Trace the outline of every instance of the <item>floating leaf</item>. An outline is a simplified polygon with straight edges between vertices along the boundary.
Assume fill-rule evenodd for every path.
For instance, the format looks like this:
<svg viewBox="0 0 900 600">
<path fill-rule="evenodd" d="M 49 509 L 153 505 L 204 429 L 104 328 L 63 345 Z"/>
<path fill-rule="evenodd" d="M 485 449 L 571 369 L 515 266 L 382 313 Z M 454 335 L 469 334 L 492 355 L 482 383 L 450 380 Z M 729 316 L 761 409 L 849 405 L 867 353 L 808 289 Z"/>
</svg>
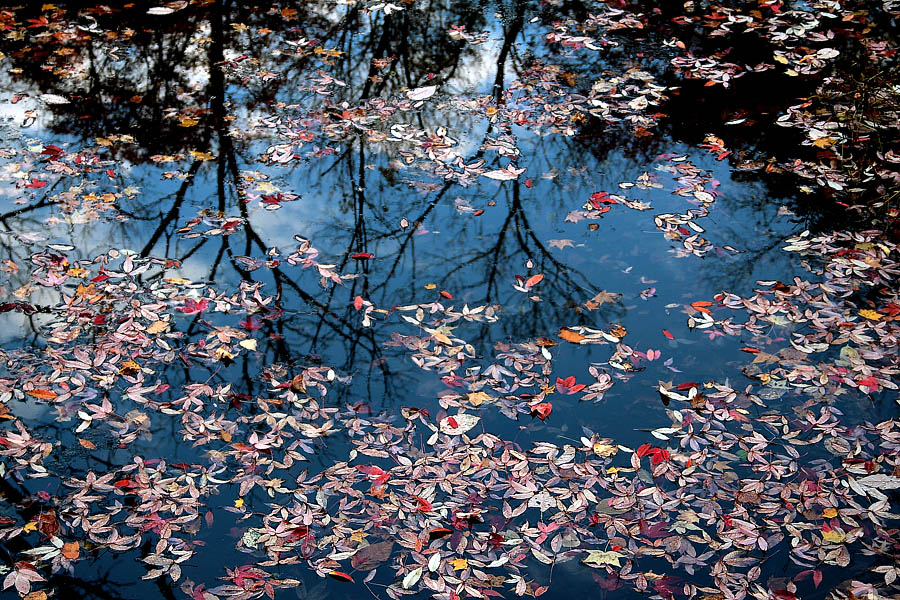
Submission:
<svg viewBox="0 0 900 600">
<path fill-rule="evenodd" d="M 406 94 L 409 99 L 413 101 L 420 101 L 428 98 L 434 95 L 437 89 L 437 86 L 426 86 L 409 90 Z"/>
<path fill-rule="evenodd" d="M 48 94 L 40 94 L 40 100 L 47 104 L 52 105 L 61 105 L 70 104 L 70 100 L 62 96 L 48 93 Z"/>
<path fill-rule="evenodd" d="M 418 582 L 421 576 L 423 571 L 422 567 L 418 567 L 406 575 L 402 581 L 402 585 L 403 589 L 409 589 Z"/>
<path fill-rule="evenodd" d="M 60 550 L 60 553 L 66 558 L 70 560 L 74 560 L 78 558 L 80 549 L 80 546 L 78 542 L 68 542 L 64 544 Z"/>
<path fill-rule="evenodd" d="M 354 583 L 354 579 L 348 574 L 337 570 L 332 570 L 327 575 L 339 581 L 345 582 Z"/>
<path fill-rule="evenodd" d="M 558 336 L 566 341 L 577 344 L 586 339 L 586 337 L 576 332 L 569 329 L 564 328 L 560 330 Z"/>
<path fill-rule="evenodd" d="M 592 450 L 594 454 L 602 458 L 605 458 L 613 456 L 617 454 L 619 449 L 617 445 L 601 443 L 602 442 L 597 442 L 592 445 Z"/>
<path fill-rule="evenodd" d="M 449 562 L 454 570 L 464 570 L 468 567 L 468 563 L 467 559 L 461 558 L 457 558 Z"/>
<path fill-rule="evenodd" d="M 440 425 L 440 431 L 445 434 L 458 435 L 465 433 L 477 425 L 481 418 L 473 414 L 462 413 L 452 416 L 448 416 L 441 420 Z"/>
<path fill-rule="evenodd" d="M 618 552 L 612 551 L 588 550 L 587 555 L 582 562 L 589 566 L 598 567 L 606 565 L 620 567 L 620 559 L 624 557 L 624 555 Z"/>
</svg>

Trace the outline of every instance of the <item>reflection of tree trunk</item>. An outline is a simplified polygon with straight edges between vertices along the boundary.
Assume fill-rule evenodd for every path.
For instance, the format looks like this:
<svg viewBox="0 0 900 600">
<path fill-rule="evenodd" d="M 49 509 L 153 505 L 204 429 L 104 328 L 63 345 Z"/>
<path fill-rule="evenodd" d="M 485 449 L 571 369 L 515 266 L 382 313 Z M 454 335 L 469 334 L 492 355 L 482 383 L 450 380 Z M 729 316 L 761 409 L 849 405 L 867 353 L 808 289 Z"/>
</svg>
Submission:
<svg viewBox="0 0 900 600">
<path fill-rule="evenodd" d="M 181 206 L 185 198 L 187 190 L 194 181 L 194 177 L 203 163 L 198 160 L 192 164 L 185 179 L 180 186 L 172 205 L 144 246 L 140 253 L 142 257 L 148 256 L 170 224 L 178 220 Z"/>
<path fill-rule="evenodd" d="M 497 59 L 497 71 L 493 91 L 495 102 L 499 104 L 502 100 L 505 85 L 504 81 L 505 77 L 505 66 L 507 58 L 515 39 L 522 29 L 524 24 L 524 16 L 525 4 L 521 2 L 516 2 L 516 14 L 505 33 L 503 44 Z"/>
</svg>

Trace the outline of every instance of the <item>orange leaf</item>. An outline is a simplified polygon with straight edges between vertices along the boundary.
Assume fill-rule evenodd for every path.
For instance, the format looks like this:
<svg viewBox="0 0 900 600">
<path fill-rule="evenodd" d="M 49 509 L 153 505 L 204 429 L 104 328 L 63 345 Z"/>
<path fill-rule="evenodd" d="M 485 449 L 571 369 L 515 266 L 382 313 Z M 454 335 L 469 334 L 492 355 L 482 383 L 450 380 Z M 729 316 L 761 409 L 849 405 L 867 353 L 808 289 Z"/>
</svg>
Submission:
<svg viewBox="0 0 900 600">
<path fill-rule="evenodd" d="M 79 555 L 80 547 L 78 542 L 66 542 L 62 547 L 60 551 L 62 555 L 69 560 L 73 560 L 77 559 Z"/>
<path fill-rule="evenodd" d="M 92 441 L 84 439 L 78 438 L 78 441 L 80 445 L 84 448 L 89 449 L 96 449 L 97 447 Z"/>
<path fill-rule="evenodd" d="M 42 389 L 35 389 L 33 390 L 28 390 L 26 393 L 31 396 L 41 399 L 54 399 L 59 395 L 50 390 Z"/>
<path fill-rule="evenodd" d="M 690 306 L 696 310 L 700 312 L 708 314 L 713 314 L 707 307 L 712 306 L 714 303 L 707 301 L 699 301 L 693 302 Z"/>
<path fill-rule="evenodd" d="M 574 331 L 568 329 L 562 328 L 559 333 L 558 336 L 564 340 L 573 343 L 579 343 L 586 338 L 582 335 Z"/>
<path fill-rule="evenodd" d="M 525 288 L 530 288 L 539 283 L 543 280 L 544 276 L 543 274 L 537 274 L 530 277 L 525 283 Z"/>
<path fill-rule="evenodd" d="M 674 335 L 668 330 L 667 329 L 663 329 L 662 332 L 665 337 L 671 340 L 674 339 Z"/>
</svg>

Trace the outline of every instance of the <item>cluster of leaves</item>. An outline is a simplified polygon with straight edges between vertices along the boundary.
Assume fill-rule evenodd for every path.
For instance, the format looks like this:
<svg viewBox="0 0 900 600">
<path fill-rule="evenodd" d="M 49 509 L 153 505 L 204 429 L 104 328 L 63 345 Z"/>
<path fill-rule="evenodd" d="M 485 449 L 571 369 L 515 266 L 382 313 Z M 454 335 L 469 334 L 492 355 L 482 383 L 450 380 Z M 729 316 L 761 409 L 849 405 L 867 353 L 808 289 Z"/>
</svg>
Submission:
<svg viewBox="0 0 900 600">
<path fill-rule="evenodd" d="M 2 585 L 34 600 L 50 574 L 73 570 L 86 553 L 141 551 L 148 579 L 170 578 L 195 600 L 259 598 L 301 584 L 283 571 L 301 562 L 323 578 L 380 587 L 391 599 L 425 592 L 439 598 L 542 595 L 541 567 L 581 561 L 604 591 L 626 586 L 664 598 L 795 599 L 802 589 L 821 585 L 826 568 L 849 566 L 854 554 L 877 561 L 880 580 L 850 581 L 839 595 L 896 594 L 898 532 L 891 492 L 900 487 L 900 427 L 896 421 L 849 423 L 833 399 L 854 389 L 870 395 L 897 388 L 898 247 L 884 232 L 794 236 L 784 250 L 802 255 L 811 281 L 766 282 L 752 295 L 726 293 L 688 304 L 688 327 L 751 337 L 753 361 L 743 371 L 759 382 L 740 390 L 727 382 L 660 382 L 669 422 L 635 449 L 586 427 L 577 440 L 521 444 L 487 431 L 495 412 L 524 423 L 552 420 L 554 405 L 602 401 L 615 382 L 626 383 L 660 352 L 625 344 L 625 326 L 562 325 L 555 336 L 572 348 L 611 344 L 609 358 L 582 373 L 553 377 L 558 341 L 547 337 L 496 342 L 491 358 L 480 357 L 462 331 L 502 319 L 502 306 L 462 304 L 444 290 L 433 301 L 380 308 L 360 293 L 351 300 L 364 326 L 384 331 L 382 345 L 400 349 L 415 367 L 440 377 L 439 412 L 412 406 L 378 412 L 363 401 L 329 402 L 329 394 L 350 382 L 350 375 L 317 361 L 264 363 L 263 345 L 282 341 L 271 326 L 285 317 L 281 294 L 247 278 L 232 288 L 164 275 L 179 262 L 115 249 L 84 260 L 72 245 L 52 245 L 7 270 L 26 278 L 0 310 L 39 316 L 40 343 L 2 351 L 0 465 L 4 479 L 19 486 L 18 512 L 0 520 L 0 542 L 19 549 Z M 653 135 L 669 90 L 647 66 L 605 72 L 584 86 L 563 65 L 533 59 L 512 83 L 490 95 L 448 95 L 438 82 L 410 83 L 401 93 L 355 99 L 327 61 L 341 54 L 297 33 L 280 52 L 324 66 L 301 86 L 298 102 L 275 104 L 234 138 L 265 139 L 259 171 L 239 171 L 239 213 L 205 209 L 175 230 L 184 239 L 232 236 L 248 226 L 247 201 L 272 211 L 301 197 L 272 183 L 280 172 L 361 139 L 425 192 L 446 186 L 519 185 L 522 136 L 573 137 L 591 121 L 629 124 L 637 137 Z M 722 50 L 705 53 L 674 38 L 663 47 L 675 75 L 723 86 L 785 64 L 791 77 L 817 77 L 840 57 L 827 18 L 862 28 L 866 15 L 828 1 L 787 9 L 776 0 L 749 9 L 711 5 L 699 16 L 690 2 L 671 22 L 726 40 L 751 32 L 771 45 L 774 63 L 742 64 Z M 891 80 L 879 78 L 874 96 L 852 107 L 835 73 L 812 100 L 788 109 L 778 123 L 798 128 L 824 155 L 780 165 L 837 192 L 851 193 L 868 180 L 895 181 L 896 105 Z M 107 153 L 134 140 L 120 135 L 100 138 L 79 152 L 52 143 L 1 151 L 16 188 L 63 209 L 50 223 L 85 224 L 137 189 L 102 189 L 117 174 Z M 712 174 L 679 154 L 663 154 L 656 169 L 672 178 L 672 193 L 697 207 L 653 215 L 654 223 L 688 260 L 735 248 L 712 245 L 698 221 L 714 212 L 718 186 Z M 603 5 L 581 22 L 555 22 L 541 40 L 562 53 L 611 51 L 655 19 L 641 11 Z M 186 578 L 184 565 L 198 553 L 200 533 L 224 517 L 235 520 L 247 562 L 224 570 L 219 584 Z M 297 236 L 295 250 L 234 257 L 246 269 L 311 268 L 323 290 L 335 290 L 360 276 L 321 258 L 309 239 Z M 52 7 L 52 17 L 7 27 L 35 42 L 52 34 L 75 41 L 87 35 Z M 650 203 L 597 191 L 565 221 L 596 220 L 619 205 L 645 212 Z M 265 85 L 282 77 L 244 55 L 218 64 L 224 77 Z M 457 115 L 488 128 L 479 142 L 457 121 L 458 131 L 427 127 L 419 117 L 428 113 Z M 146 441 L 170 422 L 186 457 L 149 456 Z M 71 441 L 84 451 L 134 451 L 73 473 Z M 189 130 L 209 115 L 206 108 L 170 108 L 164 117 Z M 545 276 L 529 265 L 513 286 L 536 302 Z M 240 356 L 251 366 L 255 392 L 229 380 L 228 369 Z M 764 580 L 763 564 L 777 554 L 792 562 L 787 578 Z M 64 432 L 56 439 L 22 408 L 43 406 Z M 863 41 L 874 64 L 891 58 L 890 41 L 868 36 Z M 212 152 L 152 154 L 154 163 L 213 160 Z M 653 174 L 618 184 L 625 194 L 664 187 Z M 457 25 L 444 32 L 451 40 L 477 48 L 486 38 Z M 719 162 L 732 154 L 722 138 L 709 134 L 701 145 Z M 873 130 L 885 141 L 873 160 L 854 153 Z M 361 9 L 371 16 L 399 14 L 407 7 L 373 2 Z M 343 455 L 324 453 L 325 439 L 339 434 L 349 442 Z M 149 9 L 156 18 L 187 10 L 187 1 Z M 601 291 L 584 304 L 589 311 L 621 297 Z M 51 178 L 73 177 L 69 190 L 54 193 Z M 52 106 L 71 102 L 62 95 L 46 94 L 36 100 Z M 190 179 L 192 171 L 161 172 L 162 179 Z M 371 71 L 389 70 L 393 60 L 380 56 Z M 772 333 L 790 330 L 789 348 Z M 369 262 L 374 255 L 360 250 L 351 258 Z M 32 245 L 39 237 L 21 234 L 16 241 Z M 272 9 L 289 22 L 297 11 Z M 830 102 L 834 111 L 817 110 L 813 102 Z M 69 79 L 79 72 L 53 63 Z"/>
</svg>

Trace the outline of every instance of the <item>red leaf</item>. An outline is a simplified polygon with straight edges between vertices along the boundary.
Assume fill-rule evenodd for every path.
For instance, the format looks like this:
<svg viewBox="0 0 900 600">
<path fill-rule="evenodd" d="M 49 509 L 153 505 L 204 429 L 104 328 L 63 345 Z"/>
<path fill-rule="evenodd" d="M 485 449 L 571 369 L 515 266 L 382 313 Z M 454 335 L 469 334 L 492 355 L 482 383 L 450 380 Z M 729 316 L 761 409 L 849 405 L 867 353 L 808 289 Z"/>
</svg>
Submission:
<svg viewBox="0 0 900 600">
<path fill-rule="evenodd" d="M 432 512 L 433 510 L 432 504 L 427 500 L 419 496 L 415 496 L 418 503 L 418 509 L 423 512 Z"/>
<path fill-rule="evenodd" d="M 671 340 L 674 339 L 674 335 L 668 330 L 667 329 L 663 329 L 662 332 L 665 337 Z"/>
<path fill-rule="evenodd" d="M 372 254 L 367 252 L 363 252 L 361 253 L 356 253 L 351 256 L 351 258 L 356 259 L 369 259 L 374 258 Z"/>
<path fill-rule="evenodd" d="M 354 304 L 353 302 L 354 307 L 357 311 L 362 309 L 363 305 L 363 299 L 361 296 L 357 295 L 354 299 Z"/>
<path fill-rule="evenodd" d="M 339 581 L 354 583 L 354 579 L 349 575 L 343 572 L 334 570 L 328 573 L 329 576 Z"/>
<path fill-rule="evenodd" d="M 814 585 L 817 589 L 820 584 L 823 578 L 823 575 L 821 571 L 817 569 L 813 571 L 813 579 Z"/>
<path fill-rule="evenodd" d="M 199 302 L 189 298 L 187 298 L 183 307 L 178 307 L 176 310 L 188 315 L 201 313 L 207 309 L 210 303 L 203 297 Z"/>
<path fill-rule="evenodd" d="M 676 391 L 685 391 L 695 387 L 700 387 L 696 382 L 684 382 L 676 385 Z"/>
<path fill-rule="evenodd" d="M 533 181 L 530 179 L 526 179 L 524 182 L 525 186 L 530 189 L 533 187 Z"/>
<path fill-rule="evenodd" d="M 856 382 L 858 386 L 863 386 L 867 387 L 871 391 L 876 391 L 879 389 L 879 385 L 878 380 L 873 377 L 874 376 L 869 376 Z"/>
<path fill-rule="evenodd" d="M 756 348 L 752 347 L 742 347 L 741 350 L 745 352 L 753 354 L 757 354 L 760 353 L 760 350 Z"/>
<path fill-rule="evenodd" d="M 479 216 L 483 214 L 484 214 L 485 211 L 483 209 L 479 209 L 475 211 L 474 210 L 473 216 Z"/>
<path fill-rule="evenodd" d="M 459 425 L 457 421 L 451 416 L 447 418 L 447 422 L 449 426 L 455 429 L 459 427 Z"/>
<path fill-rule="evenodd" d="M 30 182 L 24 185 L 27 188 L 42 188 L 46 186 L 48 182 L 46 180 L 42 180 L 37 178 L 32 178 Z"/>
<path fill-rule="evenodd" d="M 453 299 L 453 296 L 448 292 L 444 290 L 442 290 L 441 292 L 440 290 L 440 295 L 445 298 L 449 299 Z"/>
<path fill-rule="evenodd" d="M 540 403 L 531 407 L 531 416 L 540 418 L 543 421 L 551 414 L 552 410 L 552 404 L 549 402 L 543 402 L 545 403 Z"/>
</svg>

